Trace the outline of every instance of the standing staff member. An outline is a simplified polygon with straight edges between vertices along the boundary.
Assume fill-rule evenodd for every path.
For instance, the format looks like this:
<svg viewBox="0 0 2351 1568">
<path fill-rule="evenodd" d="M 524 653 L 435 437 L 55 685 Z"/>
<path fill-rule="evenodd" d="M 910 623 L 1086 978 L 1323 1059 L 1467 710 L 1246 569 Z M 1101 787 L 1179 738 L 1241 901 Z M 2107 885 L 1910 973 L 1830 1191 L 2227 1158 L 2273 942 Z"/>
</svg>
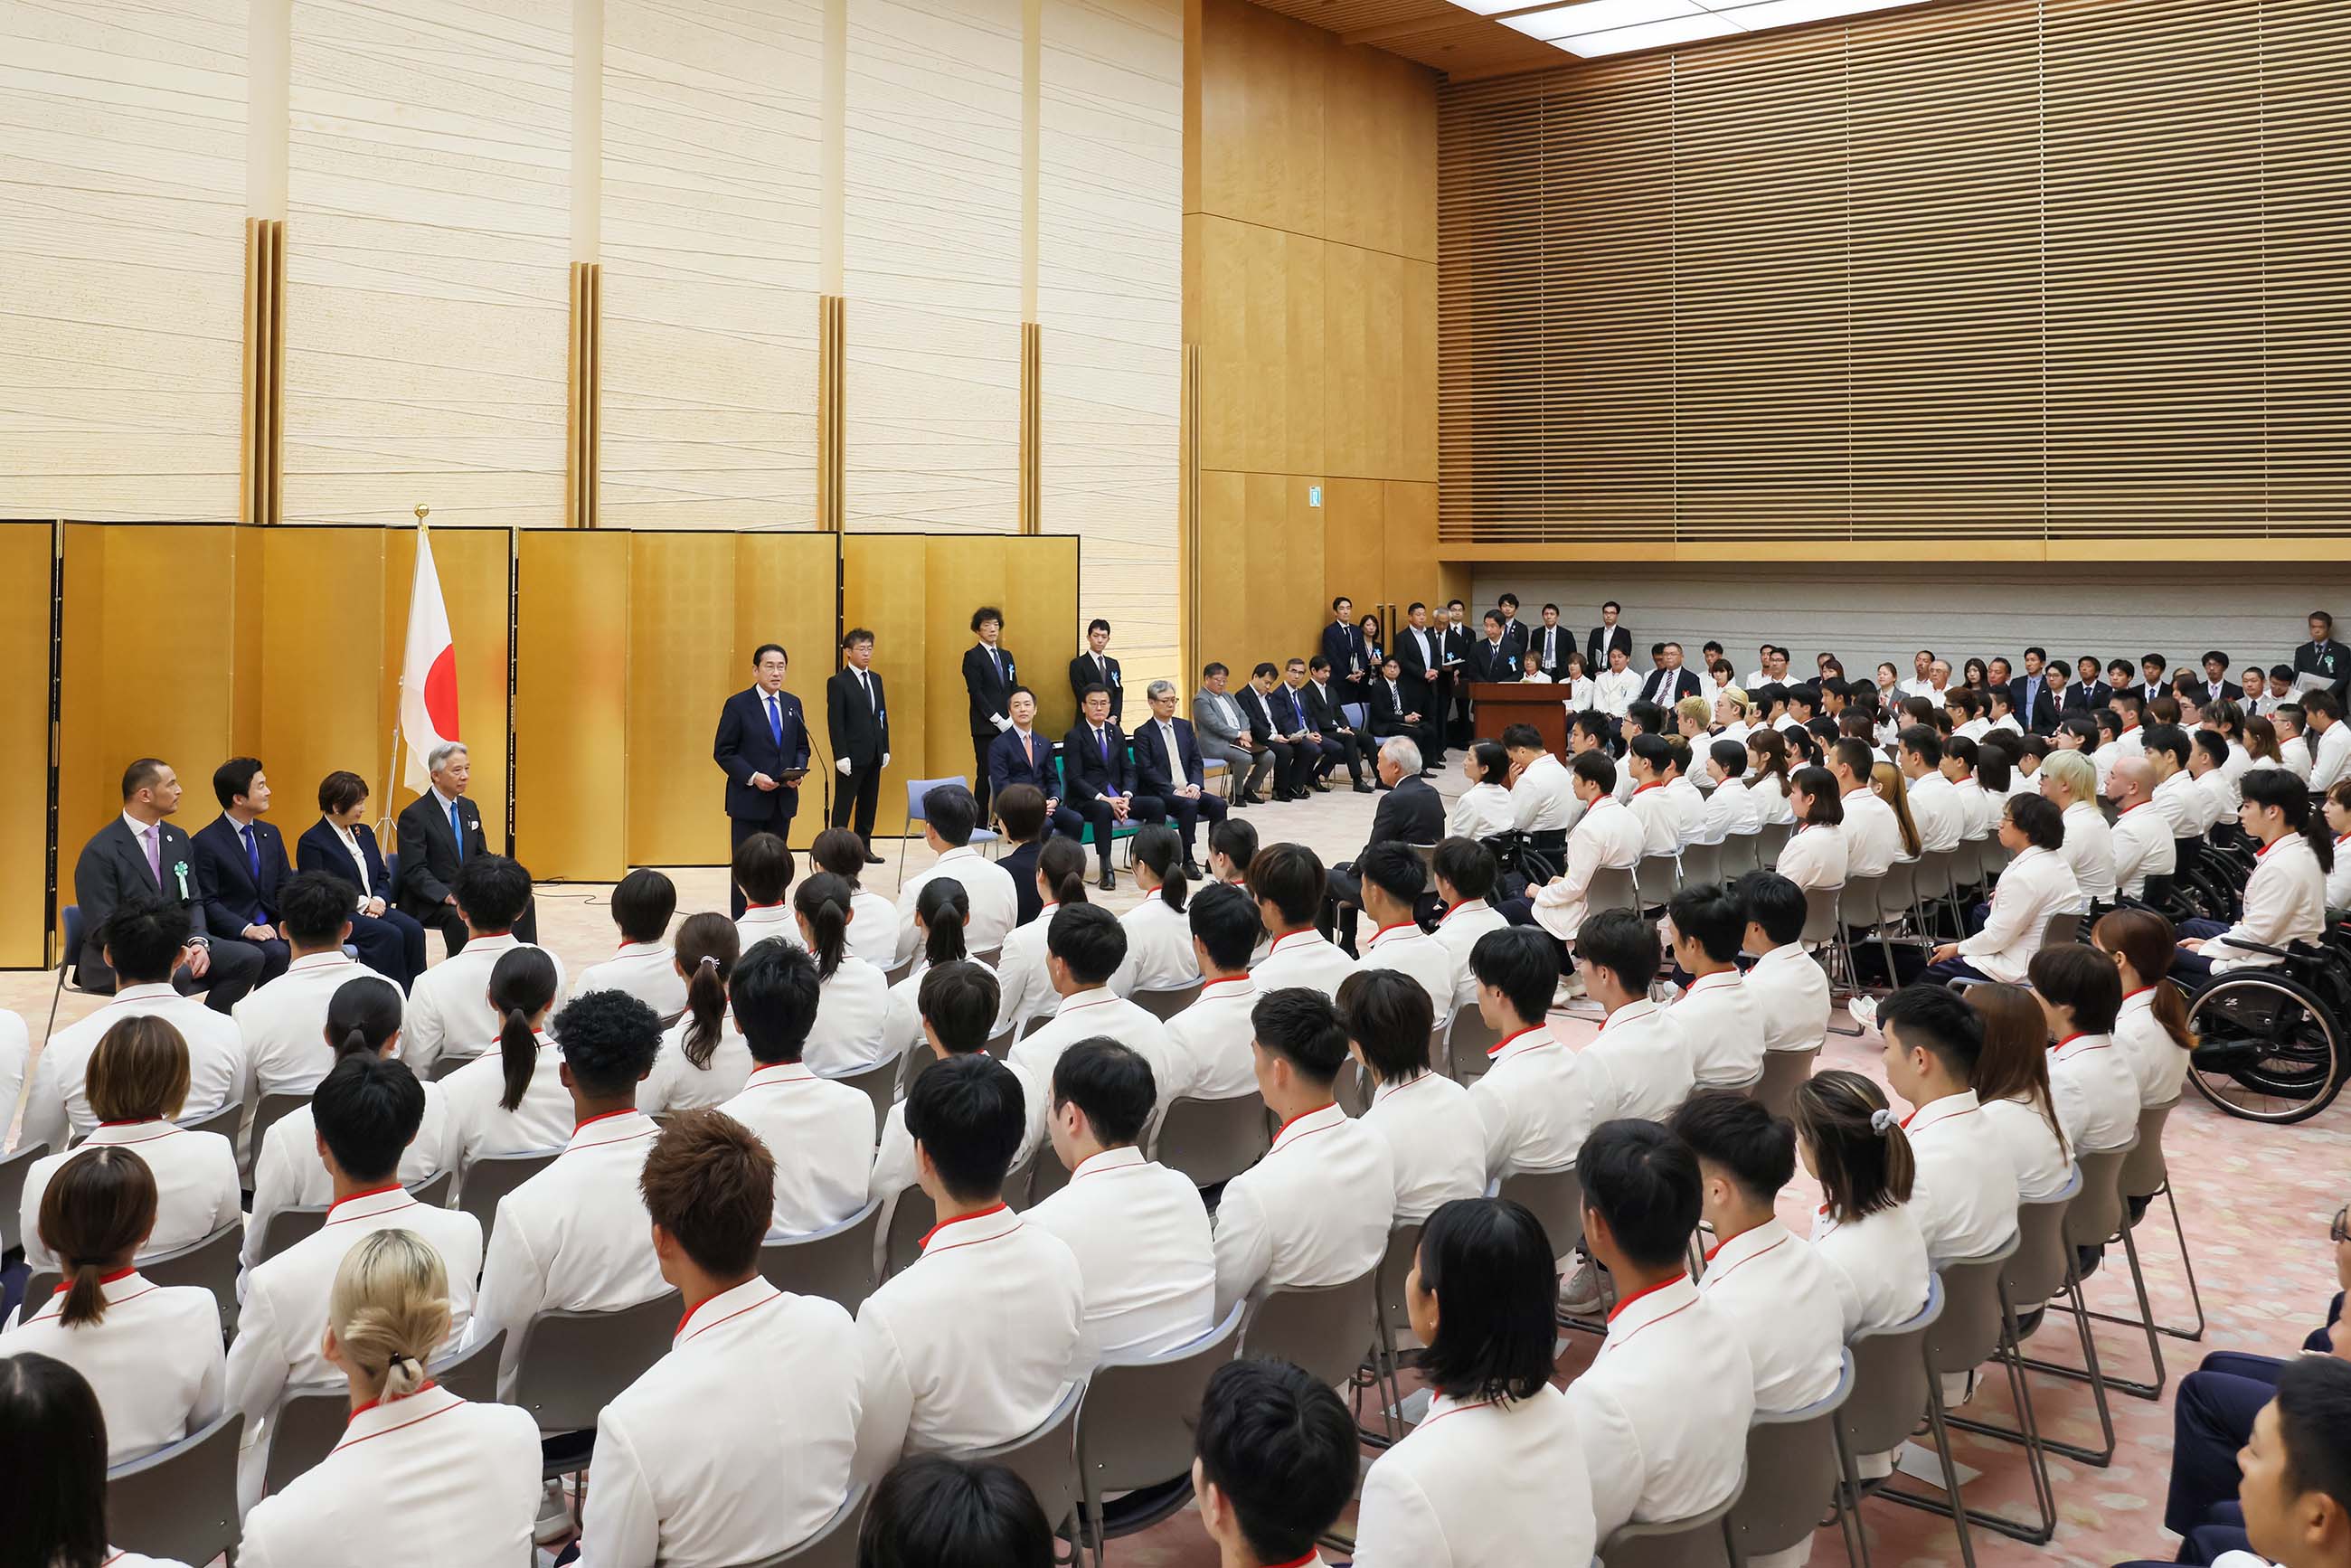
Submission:
<svg viewBox="0 0 2351 1568">
<path fill-rule="evenodd" d="M 780 643 L 762 643 L 754 653 L 755 685 L 729 697 L 722 711 L 714 747 L 714 758 L 727 775 L 725 803 L 730 821 L 732 849 L 737 850 L 755 834 L 768 831 L 787 841 L 799 802 L 799 779 L 810 758 L 811 749 L 799 698 L 782 690 L 789 657 Z M 741 890 L 732 889 L 733 915 L 739 919 L 746 906 Z"/>
<path fill-rule="evenodd" d="M 1071 690 L 1082 707 L 1085 691 L 1092 685 L 1106 687 L 1111 696 L 1111 719 L 1113 724 L 1123 724 L 1123 690 L 1118 660 L 1105 653 L 1113 631 L 1110 622 L 1098 617 L 1090 622 L 1087 631 L 1088 651 L 1071 659 L 1069 673 Z"/>
<path fill-rule="evenodd" d="M 834 801 L 830 826 L 849 827 L 854 809 L 854 830 L 864 847 L 864 864 L 883 863 L 872 846 L 881 774 L 890 761 L 888 720 L 882 678 L 870 670 L 875 641 L 872 631 L 861 627 L 850 630 L 841 642 L 846 663 L 827 683 L 828 730 L 836 768 L 845 779 Z"/>
<path fill-rule="evenodd" d="M 964 654 L 962 670 L 969 698 L 969 723 L 975 755 L 975 790 L 980 821 L 987 820 L 989 796 L 989 747 L 995 737 L 1012 727 L 1008 712 L 1009 695 L 1018 679 L 1013 653 L 1000 645 L 1004 612 L 994 606 L 982 606 L 974 612 L 969 623 L 977 642 Z"/>
</svg>

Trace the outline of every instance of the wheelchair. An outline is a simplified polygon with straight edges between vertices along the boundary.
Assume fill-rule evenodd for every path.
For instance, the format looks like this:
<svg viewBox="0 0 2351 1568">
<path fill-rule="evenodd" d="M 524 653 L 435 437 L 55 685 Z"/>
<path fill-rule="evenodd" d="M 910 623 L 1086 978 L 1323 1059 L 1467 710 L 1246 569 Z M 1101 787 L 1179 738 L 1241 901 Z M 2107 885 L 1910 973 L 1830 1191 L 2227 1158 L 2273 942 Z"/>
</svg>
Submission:
<svg viewBox="0 0 2351 1568">
<path fill-rule="evenodd" d="M 2189 1023 L 2197 1042 L 2191 1053 L 2189 1080 L 2203 1098 L 2231 1116 L 2275 1124 L 2299 1123 L 2325 1110 L 2340 1092 L 2346 1074 L 2345 1028 L 2351 1019 L 2351 919 L 2337 919 L 2320 944 L 2295 943 L 2286 950 L 2242 941 L 2231 946 L 2279 957 L 2278 965 L 2226 971 L 2189 998 Z"/>
</svg>

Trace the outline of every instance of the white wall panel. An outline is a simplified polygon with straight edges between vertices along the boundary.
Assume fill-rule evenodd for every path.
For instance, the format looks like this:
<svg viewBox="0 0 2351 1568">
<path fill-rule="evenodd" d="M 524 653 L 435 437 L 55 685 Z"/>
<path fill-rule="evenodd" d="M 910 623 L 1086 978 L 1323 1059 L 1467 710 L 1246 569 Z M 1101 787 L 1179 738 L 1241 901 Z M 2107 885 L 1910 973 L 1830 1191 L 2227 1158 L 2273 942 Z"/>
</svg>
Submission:
<svg viewBox="0 0 2351 1568">
<path fill-rule="evenodd" d="M 247 5 L 242 0 L 18 0 L 0 5 L 0 513 L 17 517 L 230 521 L 237 516 L 244 246 Z"/>
<path fill-rule="evenodd" d="M 601 178 L 602 340 L 601 522 L 620 528 L 808 528 L 814 524 L 823 17 L 822 0 L 605 0 Z"/>
<path fill-rule="evenodd" d="M 1038 313 L 1042 331 L 1041 531 L 1081 536 L 1082 612 L 1112 620 L 1128 678 L 1177 677 L 1176 514 L 1181 339 L 1182 14 L 1176 0 L 1044 0 L 1041 32 Z"/>
<path fill-rule="evenodd" d="M 1880 660 L 1892 659 L 1907 677 L 1915 650 L 1927 647 L 1960 667 L 1968 656 L 2018 658 L 2026 644 L 2043 645 L 2054 656 L 2137 657 L 2158 650 L 2179 664 L 2218 647 L 2237 662 L 2287 663 L 2293 648 L 2306 638 L 2303 618 L 2314 607 L 2351 618 L 2351 570 L 2325 569 L 2235 568 L 2223 563 L 2163 566 L 2121 561 L 2086 566 L 1860 567 L 1840 571 L 1802 567 L 1677 567 L 1669 573 L 1626 569 L 1569 575 L 1555 568 L 1480 567 L 1476 579 L 1476 605 L 1489 605 L 1505 590 L 1520 594 L 1525 619 L 1538 622 L 1541 604 L 1555 601 L 1580 638 L 1597 623 L 1599 603 L 1614 597 L 1635 639 L 1635 667 L 1646 668 L 1648 643 L 1668 638 L 1683 642 L 1694 664 L 1702 642 L 1719 639 L 1740 673 L 1753 668 L 1759 644 L 1767 641 L 1792 649 L 1792 670 L 1811 672 L 1818 652 L 1833 652 L 1856 678 Z"/>
<path fill-rule="evenodd" d="M 557 526 L 563 520 L 567 379 L 571 66 L 569 0 L 294 0 L 290 96 L 284 509 L 287 521 L 390 521 L 427 502 L 436 522 Z"/>
<path fill-rule="evenodd" d="M 845 526 L 852 530 L 1014 531 L 1018 525 L 1019 342 L 1022 233 L 1022 19 L 1020 0 L 850 0 L 844 161 Z"/>
</svg>

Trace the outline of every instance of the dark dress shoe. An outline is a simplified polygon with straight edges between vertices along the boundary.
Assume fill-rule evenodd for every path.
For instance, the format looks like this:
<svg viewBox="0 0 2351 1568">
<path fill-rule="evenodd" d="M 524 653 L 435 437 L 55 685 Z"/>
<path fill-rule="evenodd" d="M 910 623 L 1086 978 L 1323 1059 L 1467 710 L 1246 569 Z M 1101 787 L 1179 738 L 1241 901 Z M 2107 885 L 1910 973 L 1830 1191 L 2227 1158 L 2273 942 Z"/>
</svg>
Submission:
<svg viewBox="0 0 2351 1568">
<path fill-rule="evenodd" d="M 1353 786 L 1353 792 L 1362 793 L 1372 793 L 1375 792 L 1374 786 L 1366 782 L 1357 781 Z"/>
<path fill-rule="evenodd" d="M 1204 877 L 1205 873 L 1203 868 L 1194 861 L 1187 858 L 1182 862 L 1182 869 L 1187 878 L 1197 879 Z"/>
<path fill-rule="evenodd" d="M 864 858 L 864 863 L 871 865 L 878 865 L 885 863 L 884 858 L 869 852 Z"/>
<path fill-rule="evenodd" d="M 1098 887 L 1105 891 L 1114 890 L 1117 885 L 1116 875 L 1111 869 L 1105 868 L 1100 872 L 1097 883 Z"/>
</svg>

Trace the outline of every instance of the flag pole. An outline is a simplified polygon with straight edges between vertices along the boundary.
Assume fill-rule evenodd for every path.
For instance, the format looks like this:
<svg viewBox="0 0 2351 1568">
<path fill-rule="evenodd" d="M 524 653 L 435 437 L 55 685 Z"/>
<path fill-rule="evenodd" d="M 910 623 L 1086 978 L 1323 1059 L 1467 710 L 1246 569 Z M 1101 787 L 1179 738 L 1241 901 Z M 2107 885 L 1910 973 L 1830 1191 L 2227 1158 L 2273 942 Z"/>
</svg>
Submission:
<svg viewBox="0 0 2351 1568">
<path fill-rule="evenodd" d="M 377 825 L 377 835 L 380 841 L 389 841 L 394 821 L 391 802 L 400 777 L 400 749 L 402 737 L 400 723 L 402 691 L 396 685 L 389 754 L 388 773 L 383 789 L 379 796 L 381 810 Z M 429 506 L 419 503 L 414 508 L 420 554 L 426 533 Z M 414 596 L 414 573 L 412 566 L 412 601 Z M 405 632 L 403 629 L 403 650 L 405 646 Z"/>
</svg>

